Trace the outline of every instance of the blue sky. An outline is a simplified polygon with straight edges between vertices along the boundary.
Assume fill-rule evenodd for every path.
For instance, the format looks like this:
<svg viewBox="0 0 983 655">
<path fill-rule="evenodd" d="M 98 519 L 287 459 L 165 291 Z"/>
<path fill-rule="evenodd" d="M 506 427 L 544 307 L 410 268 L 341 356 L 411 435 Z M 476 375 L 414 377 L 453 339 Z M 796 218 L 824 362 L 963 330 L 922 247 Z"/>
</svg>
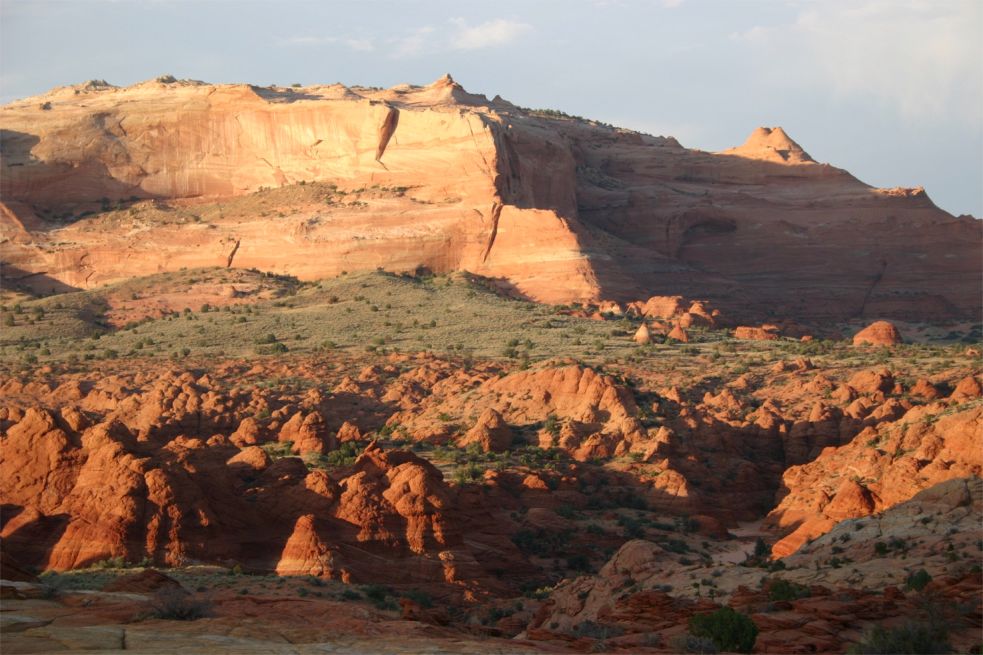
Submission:
<svg viewBox="0 0 983 655">
<path fill-rule="evenodd" d="M 983 216 L 983 3 L 978 0 L 707 1 L 695 0 L 500 0 L 493 2 L 426 0 L 297 1 L 183 0 L 1 0 L 0 9 L 0 99 L 5 102 L 96 77 L 122 86 L 166 73 L 213 82 L 392 85 L 403 82 L 428 83 L 448 71 L 471 92 L 501 96 L 523 106 L 554 108 L 655 134 L 674 135 L 686 146 L 716 151 L 741 143 L 757 125 L 781 126 L 815 158 L 848 169 L 865 182 L 879 186 L 925 186 L 930 196 L 947 211 Z"/>
</svg>

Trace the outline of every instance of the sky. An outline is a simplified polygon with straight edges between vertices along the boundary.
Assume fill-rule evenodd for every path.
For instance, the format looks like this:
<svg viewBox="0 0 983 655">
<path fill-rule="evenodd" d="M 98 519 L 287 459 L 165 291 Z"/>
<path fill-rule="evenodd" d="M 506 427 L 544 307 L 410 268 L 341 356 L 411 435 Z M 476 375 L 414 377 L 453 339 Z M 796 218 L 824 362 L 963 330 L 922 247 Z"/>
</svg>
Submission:
<svg viewBox="0 0 983 655">
<path fill-rule="evenodd" d="M 470 92 L 498 95 L 520 106 L 555 109 L 654 134 L 675 136 L 684 146 L 716 151 L 741 144 L 756 126 L 780 126 L 817 160 L 847 169 L 864 182 L 880 187 L 923 186 L 937 205 L 952 213 L 983 216 L 983 0 L 500 0 L 479 2 L 468 0 L 279 0 L 0 0 L 0 102 L 31 96 L 55 87 L 99 78 L 123 86 L 164 74 L 213 82 L 247 82 L 256 84 L 329 83 L 386 87 L 401 83 L 427 84 L 448 72 Z"/>
</svg>

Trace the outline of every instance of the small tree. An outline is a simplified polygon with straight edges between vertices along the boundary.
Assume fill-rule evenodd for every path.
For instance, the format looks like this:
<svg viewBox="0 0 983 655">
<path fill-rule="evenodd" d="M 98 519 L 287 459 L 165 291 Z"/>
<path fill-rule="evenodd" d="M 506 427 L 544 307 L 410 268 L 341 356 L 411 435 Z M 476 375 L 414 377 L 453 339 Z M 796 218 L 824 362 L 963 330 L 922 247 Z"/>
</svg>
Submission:
<svg viewBox="0 0 983 655">
<path fill-rule="evenodd" d="M 719 650 L 746 653 L 751 653 L 758 633 L 758 628 L 749 617 L 736 611 L 729 607 L 723 607 L 709 614 L 696 615 L 690 618 L 689 630 L 692 635 L 711 639 Z"/>
</svg>

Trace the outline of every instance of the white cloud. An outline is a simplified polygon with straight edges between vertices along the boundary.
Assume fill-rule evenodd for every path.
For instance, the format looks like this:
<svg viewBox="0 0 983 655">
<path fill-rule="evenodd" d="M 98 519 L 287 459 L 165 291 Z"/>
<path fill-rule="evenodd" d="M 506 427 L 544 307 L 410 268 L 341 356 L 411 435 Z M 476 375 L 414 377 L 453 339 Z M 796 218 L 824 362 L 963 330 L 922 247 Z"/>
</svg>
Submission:
<svg viewBox="0 0 983 655">
<path fill-rule="evenodd" d="M 663 7 L 669 9 L 676 8 L 683 4 L 684 0 L 662 0 Z"/>
<path fill-rule="evenodd" d="M 734 42 L 753 49 L 761 57 L 756 71 L 768 71 L 786 85 L 823 86 L 834 96 L 884 104 L 908 119 L 956 117 L 970 124 L 978 125 L 983 104 L 983 44 L 978 35 L 983 20 L 983 3 L 973 0 L 945 2 L 869 0 L 865 2 L 837 0 L 804 5 L 790 24 L 758 26 L 731 35 Z"/>
<path fill-rule="evenodd" d="M 374 44 L 372 40 L 367 38 L 362 38 L 358 39 L 346 39 L 345 44 L 354 51 L 368 52 L 374 50 Z"/>
<path fill-rule="evenodd" d="M 391 54 L 395 58 L 405 57 L 417 55 L 424 51 L 433 41 L 434 28 L 430 26 L 425 26 L 417 29 L 406 35 L 393 40 L 394 45 L 394 49 Z"/>
<path fill-rule="evenodd" d="M 375 47 L 373 40 L 369 38 L 349 38 L 329 36 L 318 36 L 300 35 L 291 37 L 284 38 L 279 41 L 281 45 L 296 46 L 336 45 L 342 45 L 351 49 L 351 50 L 364 52 L 373 51 Z"/>
<path fill-rule="evenodd" d="M 450 20 L 456 26 L 456 32 L 451 35 L 450 44 L 452 48 L 460 50 L 472 50 L 503 45 L 513 41 L 532 29 L 530 25 L 513 20 L 503 19 L 496 19 L 473 26 L 468 25 L 464 19 L 458 18 Z"/>
</svg>

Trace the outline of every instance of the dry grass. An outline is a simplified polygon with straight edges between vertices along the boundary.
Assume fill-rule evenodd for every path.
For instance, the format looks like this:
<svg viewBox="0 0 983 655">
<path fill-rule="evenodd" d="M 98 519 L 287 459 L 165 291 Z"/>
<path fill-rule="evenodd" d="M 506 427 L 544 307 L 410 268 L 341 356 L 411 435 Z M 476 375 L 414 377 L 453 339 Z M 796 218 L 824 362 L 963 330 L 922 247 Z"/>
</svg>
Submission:
<svg viewBox="0 0 983 655">
<path fill-rule="evenodd" d="M 689 331 L 694 343 L 636 346 L 631 339 L 638 322 L 621 319 L 599 321 L 573 317 L 554 307 L 502 297 L 468 274 L 419 278 L 379 272 L 345 275 L 312 283 L 251 271 L 210 268 L 160 274 L 92 290 L 6 304 L 0 307 L 0 362 L 10 366 L 120 358 L 255 357 L 343 350 L 360 353 L 411 352 L 430 351 L 463 359 L 486 358 L 533 362 L 554 357 L 569 357 L 595 365 L 633 364 L 702 373 L 711 368 L 734 375 L 765 370 L 776 360 L 806 355 L 825 367 L 848 368 L 879 365 L 925 374 L 968 363 L 964 344 L 910 344 L 887 350 L 855 350 L 847 342 L 736 341 L 724 331 Z M 109 308 L 134 298 L 152 298 L 161 294 L 194 299 L 201 289 L 234 282 L 255 289 L 248 297 L 233 300 L 234 305 L 203 311 L 200 305 L 121 329 L 111 329 L 105 316 Z"/>
</svg>

